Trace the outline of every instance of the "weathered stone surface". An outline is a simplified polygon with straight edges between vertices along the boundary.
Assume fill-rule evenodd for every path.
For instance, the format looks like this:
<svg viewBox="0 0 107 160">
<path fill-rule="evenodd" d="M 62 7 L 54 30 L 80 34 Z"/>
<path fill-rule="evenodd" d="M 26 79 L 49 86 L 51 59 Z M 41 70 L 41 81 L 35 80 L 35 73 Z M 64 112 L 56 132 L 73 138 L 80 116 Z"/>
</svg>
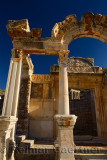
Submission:
<svg viewBox="0 0 107 160">
<path fill-rule="evenodd" d="M 70 57 L 69 59 L 68 57 L 67 65 L 67 69 L 69 73 L 103 73 L 103 69 L 105 71 L 102 67 L 95 67 L 94 64 L 94 60 L 93 58 L 89 58 L 75 57 Z M 55 73 L 59 72 L 59 67 L 58 65 L 54 65 L 52 66 L 51 67 L 50 72 L 52 73 L 57 72 Z"/>
<path fill-rule="evenodd" d="M 29 131 L 29 136 L 34 138 L 35 137 L 41 139 L 46 138 L 53 138 L 53 130 L 54 126 L 53 125 L 54 107 L 54 100 L 53 96 L 54 96 L 53 90 L 53 86 L 54 76 L 46 75 L 32 75 L 32 84 L 30 104 L 29 111 L 29 119 L 30 117 L 29 123 L 30 133 Z"/>
<path fill-rule="evenodd" d="M 74 135 L 90 135 L 97 136 L 97 125 L 96 120 L 95 105 L 93 91 L 91 90 L 80 90 L 80 99 L 71 99 L 70 97 L 70 114 L 74 114 L 79 117 L 78 118 L 75 125 L 74 131 Z"/>
<path fill-rule="evenodd" d="M 72 150 L 74 146 L 73 139 L 73 127 L 75 123 L 75 118 L 69 115 L 69 105 L 68 86 L 76 91 L 81 90 L 93 90 L 94 96 L 96 117 L 97 127 L 97 132 L 99 137 L 107 138 L 107 81 L 106 70 L 101 67 L 94 67 L 93 63 L 93 59 L 87 58 L 73 57 L 68 59 L 68 46 L 71 41 L 78 38 L 83 37 L 90 37 L 98 39 L 103 42 L 107 43 L 107 16 L 96 14 L 90 13 L 86 13 L 82 16 L 81 21 L 77 21 L 75 15 L 70 15 L 66 17 L 64 21 L 57 23 L 54 27 L 52 31 L 52 36 L 48 38 L 41 38 L 41 29 L 32 29 L 30 33 L 28 22 L 27 20 L 8 21 L 7 30 L 12 40 L 13 45 L 12 56 L 9 74 L 9 78 L 8 78 L 11 85 L 7 82 L 7 86 L 6 97 L 4 105 L 3 114 L 4 116 L 6 112 L 6 115 L 12 120 L 16 114 L 20 83 L 19 82 L 19 77 L 21 73 L 21 64 L 23 64 L 22 78 L 22 82 L 20 92 L 18 114 L 17 133 L 24 134 L 28 136 L 29 138 L 33 137 L 33 139 L 38 138 L 46 140 L 48 138 L 52 140 L 56 139 L 58 130 L 58 144 L 60 148 L 65 146 L 67 150 L 71 145 L 70 152 L 65 154 L 60 151 L 56 159 L 65 159 L 69 160 L 74 159 L 74 150 Z M 29 54 L 40 54 L 55 55 L 59 56 L 59 66 L 54 66 L 51 71 L 51 75 L 33 75 L 33 65 L 29 56 Z M 0 117 L 0 121 L 4 120 L 1 124 L 6 134 L 11 137 L 13 143 L 14 143 L 15 123 L 14 121 L 14 127 L 9 130 L 3 125 L 5 121 L 5 117 Z M 84 120 L 85 121 L 87 117 L 88 127 L 94 124 L 91 118 L 91 111 L 87 111 L 85 107 L 82 106 L 84 111 L 87 116 Z M 64 114 L 57 117 L 58 128 L 55 121 L 54 117 L 57 113 Z M 22 159 L 27 157 L 28 159 L 32 157 L 30 153 L 30 156 L 20 155 Z M 0 134 L 3 140 L 2 141 L 5 140 L 0 130 Z M 11 123 L 10 121 L 8 126 L 11 127 Z M 10 72 L 12 74 L 12 78 L 10 78 Z M 11 72 L 12 66 L 14 70 Z M 16 72 L 18 77 L 16 79 Z M 50 158 L 49 154 L 47 158 Z M 57 74 L 59 71 L 59 76 Z M 81 114 L 79 112 L 78 116 Z M 37 157 L 40 159 L 42 157 Z M 18 67 L 18 71 L 16 70 Z M 79 157 L 80 159 L 83 157 Z M 90 122 L 89 124 L 88 119 Z"/>
<path fill-rule="evenodd" d="M 69 58 L 67 64 L 68 72 L 71 73 L 69 72 L 78 73 L 89 73 L 87 72 L 92 73 L 94 72 L 93 67 L 93 61 L 91 64 L 90 59 L 92 62 L 93 58 L 92 61 L 90 58 L 89 61 L 87 57 L 87 59 L 80 58 L 76 58 L 73 57 Z"/>
<path fill-rule="evenodd" d="M 54 55 L 58 55 L 59 51 L 62 50 L 67 50 L 68 48 L 68 44 L 74 39 L 76 39 L 82 37 L 90 37 L 98 39 L 106 43 L 107 43 L 107 29 L 106 31 L 107 25 L 107 16 L 102 15 L 98 14 L 93 15 L 95 14 L 89 12 L 89 13 L 84 14 L 79 22 L 76 20 L 76 16 L 74 15 L 70 15 L 66 17 L 64 21 L 56 23 L 52 30 L 52 36 L 48 38 L 40 38 L 41 36 L 41 29 L 32 29 L 30 33 L 28 22 L 28 20 L 24 20 L 10 21 L 9 22 L 7 26 L 7 29 L 10 36 L 13 41 L 13 44 L 14 48 L 23 48 L 24 53 L 31 54 L 41 54 Z"/>
<path fill-rule="evenodd" d="M 55 115 L 55 117 L 58 127 L 58 133 L 56 148 L 58 148 L 58 152 L 56 156 L 57 156 L 56 158 L 60 160 L 62 159 L 65 160 L 75 160 L 74 155 L 74 149 L 73 134 L 73 130 L 77 117 L 74 115 Z"/>
<path fill-rule="evenodd" d="M 43 98 L 43 84 L 37 84 L 33 83 L 32 86 L 31 94 L 31 98 L 34 98 L 39 99 Z"/>
<path fill-rule="evenodd" d="M 28 77 L 28 79 L 23 79 L 21 86 L 20 93 L 19 102 L 18 111 L 18 115 L 17 130 L 17 134 L 23 134 L 23 133 L 27 135 L 28 133 L 28 111 L 30 94 L 31 86 L 31 81 Z"/>
<path fill-rule="evenodd" d="M 94 14 L 90 12 L 88 12 L 83 15 L 80 22 L 77 22 L 75 17 L 76 17 L 75 15 L 71 15 L 66 18 L 65 19 L 64 21 L 56 23 L 54 27 L 53 28 L 52 33 L 52 37 L 55 41 L 55 39 L 62 41 L 63 45 L 65 43 L 69 44 L 72 40 L 81 37 L 93 37 L 102 41 L 105 42 L 107 41 L 106 34 L 102 31 L 106 28 L 107 24 L 107 20 L 106 22 L 107 16 L 103 16 L 99 14 Z M 71 21 L 71 17 L 73 17 L 72 19 Z"/>
</svg>

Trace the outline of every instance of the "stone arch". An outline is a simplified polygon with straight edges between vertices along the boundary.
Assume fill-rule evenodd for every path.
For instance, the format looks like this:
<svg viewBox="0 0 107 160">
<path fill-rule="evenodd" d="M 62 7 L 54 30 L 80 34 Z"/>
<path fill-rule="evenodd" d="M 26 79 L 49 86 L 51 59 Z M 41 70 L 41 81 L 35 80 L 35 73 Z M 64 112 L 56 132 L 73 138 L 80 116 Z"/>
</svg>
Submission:
<svg viewBox="0 0 107 160">
<path fill-rule="evenodd" d="M 52 30 L 52 36 L 51 36 L 53 40 L 61 41 L 61 42 L 64 46 L 65 44 L 68 45 L 72 42 L 73 39 L 75 39 L 83 37 L 89 37 L 101 40 L 102 42 L 107 43 L 107 16 L 106 16 L 99 14 L 94 14 L 90 12 L 89 12 L 87 13 L 86 13 L 82 16 L 81 21 L 77 21 L 76 16 L 77 15 L 70 15 L 66 17 L 64 21 L 56 23 Z"/>
</svg>

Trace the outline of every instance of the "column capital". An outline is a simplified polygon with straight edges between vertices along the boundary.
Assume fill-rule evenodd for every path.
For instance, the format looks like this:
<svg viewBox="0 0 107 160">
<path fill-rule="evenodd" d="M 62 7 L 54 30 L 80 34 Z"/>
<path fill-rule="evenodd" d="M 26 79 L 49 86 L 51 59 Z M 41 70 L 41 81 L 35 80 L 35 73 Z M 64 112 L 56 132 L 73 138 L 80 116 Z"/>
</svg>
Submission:
<svg viewBox="0 0 107 160">
<path fill-rule="evenodd" d="M 69 50 L 62 50 L 58 52 L 59 59 L 59 63 L 62 61 L 66 61 L 67 63 L 68 58 Z"/>
<path fill-rule="evenodd" d="M 64 126 L 69 127 L 69 126 L 73 127 L 74 126 L 76 122 L 77 116 L 73 115 L 55 115 L 54 119 L 55 118 L 56 119 L 58 126 Z"/>
<path fill-rule="evenodd" d="M 12 51 L 12 58 L 22 58 L 23 52 L 23 50 L 21 49 L 17 49 L 13 48 Z"/>
</svg>

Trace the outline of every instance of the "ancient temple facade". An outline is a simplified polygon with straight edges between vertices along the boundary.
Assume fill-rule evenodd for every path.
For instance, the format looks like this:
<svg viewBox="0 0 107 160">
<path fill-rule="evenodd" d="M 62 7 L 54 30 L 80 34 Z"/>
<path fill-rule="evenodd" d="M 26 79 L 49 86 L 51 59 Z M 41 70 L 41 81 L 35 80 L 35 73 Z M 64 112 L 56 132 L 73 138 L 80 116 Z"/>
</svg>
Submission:
<svg viewBox="0 0 107 160">
<path fill-rule="evenodd" d="M 81 21 L 78 22 L 75 15 L 70 15 L 62 22 L 56 23 L 52 30 L 52 37 L 44 38 L 41 37 L 41 29 L 33 29 L 30 31 L 28 20 L 9 20 L 7 26 L 7 30 L 13 44 L 12 55 L 9 70 L 2 113 L 0 117 L 0 146 L 2 151 L 0 153 L 0 160 L 27 160 L 32 159 L 43 160 L 41 159 L 50 160 L 76 160 L 107 159 L 107 84 L 107 69 L 105 68 L 94 66 L 94 59 L 90 58 L 72 57 L 68 58 L 69 53 L 68 46 L 73 40 L 82 37 L 90 37 L 95 38 L 107 43 L 107 16 L 103 16 L 99 14 L 86 13 L 82 16 Z M 50 68 L 50 75 L 33 74 L 33 64 L 30 57 L 30 54 L 49 55 L 58 55 L 58 65 L 52 65 Z"/>
</svg>

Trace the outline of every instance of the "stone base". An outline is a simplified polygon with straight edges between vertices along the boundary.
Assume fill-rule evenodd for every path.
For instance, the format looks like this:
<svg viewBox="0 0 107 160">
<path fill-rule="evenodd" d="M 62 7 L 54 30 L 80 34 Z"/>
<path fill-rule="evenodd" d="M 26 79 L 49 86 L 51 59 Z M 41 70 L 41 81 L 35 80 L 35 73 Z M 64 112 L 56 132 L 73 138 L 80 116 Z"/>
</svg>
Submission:
<svg viewBox="0 0 107 160">
<path fill-rule="evenodd" d="M 16 117 L 10 117 L 0 116 L 0 151 L 1 149 L 0 156 L 0 160 L 14 160 L 14 153 L 13 153 L 14 151 L 11 152 L 11 155 L 9 155 L 9 149 L 10 141 L 13 142 L 14 142 L 14 138 L 13 129 L 15 126 L 17 119 Z M 13 146 L 13 143 L 12 144 Z"/>
<path fill-rule="evenodd" d="M 74 147 L 73 132 L 73 128 L 75 124 L 77 117 L 74 115 L 55 115 L 55 118 L 58 126 L 58 130 L 57 143 L 55 147 L 56 147 L 57 154 L 56 155 L 56 160 L 75 160 L 74 155 Z"/>
</svg>

